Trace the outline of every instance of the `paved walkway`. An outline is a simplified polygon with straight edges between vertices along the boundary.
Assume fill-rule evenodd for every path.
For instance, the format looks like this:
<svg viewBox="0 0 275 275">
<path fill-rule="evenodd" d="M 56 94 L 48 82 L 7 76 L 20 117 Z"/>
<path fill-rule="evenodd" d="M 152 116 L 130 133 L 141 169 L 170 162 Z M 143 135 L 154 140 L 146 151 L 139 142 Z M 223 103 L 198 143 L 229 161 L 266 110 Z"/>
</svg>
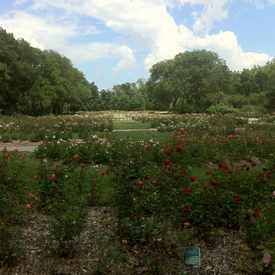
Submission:
<svg viewBox="0 0 275 275">
<path fill-rule="evenodd" d="M 9 151 L 17 151 L 15 150 L 22 152 L 34 152 L 37 147 L 42 143 L 40 142 L 20 142 L 12 142 L 10 143 L 0 143 L 0 151 L 6 150 Z"/>
<path fill-rule="evenodd" d="M 158 131 L 158 129 L 154 128 L 143 129 L 139 128 L 140 129 L 115 129 L 111 132 L 151 132 Z"/>
</svg>

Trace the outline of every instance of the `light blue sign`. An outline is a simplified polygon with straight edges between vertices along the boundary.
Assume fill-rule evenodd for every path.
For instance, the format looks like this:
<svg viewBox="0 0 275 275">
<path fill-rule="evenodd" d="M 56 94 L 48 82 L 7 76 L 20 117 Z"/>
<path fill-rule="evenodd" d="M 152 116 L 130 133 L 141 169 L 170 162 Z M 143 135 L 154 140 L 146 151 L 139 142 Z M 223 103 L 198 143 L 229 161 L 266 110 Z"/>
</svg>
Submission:
<svg viewBox="0 0 275 275">
<path fill-rule="evenodd" d="M 189 265 L 195 267 L 199 267 L 201 264 L 201 256 L 200 249 L 201 248 L 193 246 L 195 247 L 190 247 L 185 249 L 184 254 L 184 261 L 186 265 Z"/>
</svg>

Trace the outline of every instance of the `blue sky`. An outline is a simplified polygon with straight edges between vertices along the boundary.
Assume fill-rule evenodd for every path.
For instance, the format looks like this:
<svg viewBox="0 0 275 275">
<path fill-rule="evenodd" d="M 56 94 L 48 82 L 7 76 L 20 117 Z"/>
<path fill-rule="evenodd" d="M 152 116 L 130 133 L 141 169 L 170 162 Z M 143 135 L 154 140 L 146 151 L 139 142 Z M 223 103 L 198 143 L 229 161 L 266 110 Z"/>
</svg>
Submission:
<svg viewBox="0 0 275 275">
<path fill-rule="evenodd" d="M 150 68 L 154 63 L 173 57 L 180 52 L 196 49 L 206 49 L 216 51 L 227 63 L 231 69 L 238 70 L 264 64 L 275 56 L 275 0 L 0 0 L 0 25 L 8 31 L 14 33 L 16 38 L 24 38 L 34 46 L 43 49 L 53 49 L 70 58 L 75 66 L 83 72 L 89 81 L 93 81 L 101 88 L 110 88 L 116 84 L 148 77 Z"/>
</svg>

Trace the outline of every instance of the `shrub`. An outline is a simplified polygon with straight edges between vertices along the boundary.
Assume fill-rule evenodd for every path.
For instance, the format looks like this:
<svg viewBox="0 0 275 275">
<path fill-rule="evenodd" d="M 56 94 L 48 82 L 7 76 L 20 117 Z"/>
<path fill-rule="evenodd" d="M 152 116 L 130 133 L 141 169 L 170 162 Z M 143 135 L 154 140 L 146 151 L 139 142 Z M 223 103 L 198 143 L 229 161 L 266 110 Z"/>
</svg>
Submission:
<svg viewBox="0 0 275 275">
<path fill-rule="evenodd" d="M 33 206 L 32 201 L 32 193 L 30 193 L 32 186 L 33 176 L 29 166 L 30 164 L 23 154 L 15 153 L 10 153 L 4 150 L 0 156 L 0 218 L 0 264 L 14 264 L 19 256 L 22 254 L 22 227 L 25 217 L 27 211 L 31 211 Z"/>
<path fill-rule="evenodd" d="M 214 114 L 219 113 L 225 114 L 230 113 L 237 113 L 238 111 L 239 110 L 231 106 L 226 105 L 222 103 L 219 104 L 213 105 L 211 105 L 207 110 L 207 112 L 210 113 Z"/>
<path fill-rule="evenodd" d="M 76 251 L 76 246 L 79 240 L 83 228 L 85 224 L 87 209 L 88 199 L 91 188 L 89 173 L 86 168 L 82 167 L 78 168 L 74 167 L 62 167 L 64 166 L 56 168 L 56 172 L 52 177 L 54 180 L 54 186 L 51 190 L 52 197 L 48 203 L 48 208 L 50 216 L 50 235 L 52 242 L 52 248 L 55 253 L 63 257 L 73 256 Z"/>
</svg>

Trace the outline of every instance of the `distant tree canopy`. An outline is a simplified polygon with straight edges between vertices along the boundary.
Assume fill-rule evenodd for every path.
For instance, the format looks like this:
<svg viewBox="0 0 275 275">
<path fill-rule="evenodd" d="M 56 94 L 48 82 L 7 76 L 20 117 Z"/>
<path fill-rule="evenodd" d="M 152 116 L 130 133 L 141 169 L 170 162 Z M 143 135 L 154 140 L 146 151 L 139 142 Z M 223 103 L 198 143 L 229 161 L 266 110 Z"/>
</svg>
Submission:
<svg viewBox="0 0 275 275">
<path fill-rule="evenodd" d="M 97 109 L 134 110 L 168 110 L 181 113 L 188 112 L 236 112 L 240 111 L 247 112 L 258 112 L 275 111 L 275 61 L 270 62 L 260 68 L 260 66 L 238 72 L 231 71 L 223 60 L 214 52 L 203 50 L 199 50 L 178 54 L 174 59 L 166 60 L 153 65 L 150 71 L 150 78 L 146 81 L 139 80 L 135 83 L 126 83 L 114 86 L 111 90 L 100 92 L 98 97 L 100 105 Z"/>
<path fill-rule="evenodd" d="M 178 54 L 173 60 L 164 61 L 154 65 L 151 70 L 151 75 L 148 84 L 150 88 L 150 97 L 155 105 L 162 109 L 168 109 L 189 112 L 199 112 L 207 110 L 220 93 L 227 93 L 230 88 L 230 72 L 224 61 L 219 58 L 215 53 L 203 50 L 204 51 L 195 51 Z"/>
<path fill-rule="evenodd" d="M 223 60 L 214 52 L 203 50 L 181 53 L 174 58 L 157 63 L 151 69 L 148 81 L 140 80 L 134 83 L 126 83 L 115 85 L 112 89 L 99 91 L 95 83 L 89 83 L 81 72 L 72 66 L 70 60 L 53 51 L 44 51 L 31 47 L 26 41 L 14 39 L 13 35 L 0 28 L 0 113 L 7 114 L 21 113 L 31 115 L 41 115 L 50 113 L 57 114 L 86 110 L 168 110 L 178 112 L 202 112 L 209 111 L 214 112 L 257 111 L 261 112 L 270 111 L 275 112 L 275 59 L 264 66 L 260 66 L 238 72 L 231 71 Z"/>
<path fill-rule="evenodd" d="M 86 80 L 82 73 L 72 66 L 71 62 L 66 58 L 53 51 L 44 51 L 31 47 L 26 41 L 14 39 L 13 35 L 8 33 L 4 30 L 0 28 L 0 110 L 5 114 L 21 113 L 32 115 L 40 115 L 50 113 L 58 114 L 66 112 L 89 109 L 89 103 L 94 94 L 97 93 L 97 87 Z"/>
</svg>

